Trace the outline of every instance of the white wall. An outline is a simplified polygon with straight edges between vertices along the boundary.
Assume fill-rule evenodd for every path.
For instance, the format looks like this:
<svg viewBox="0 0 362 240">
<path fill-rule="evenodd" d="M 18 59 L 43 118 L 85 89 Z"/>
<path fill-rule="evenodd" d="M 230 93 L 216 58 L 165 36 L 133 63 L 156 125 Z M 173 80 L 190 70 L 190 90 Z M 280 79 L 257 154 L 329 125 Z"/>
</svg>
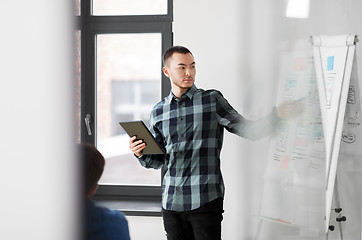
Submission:
<svg viewBox="0 0 362 240">
<path fill-rule="evenodd" d="M 145 239 L 154 240 L 159 240 L 166 239 L 164 230 L 163 225 L 162 217 L 147 217 L 131 216 L 127 216 L 129 227 L 130 236 L 132 240 L 141 240 Z"/>
<path fill-rule="evenodd" d="M 0 27 L 1 31 L 0 46 L 0 74 L 1 78 L 0 97 L 1 120 L 0 129 L 1 138 L 0 143 L 1 163 L 0 186 L 0 239 L 16 240 L 27 239 L 50 240 L 79 239 L 77 235 L 78 221 L 77 222 L 76 185 L 77 167 L 74 163 L 72 148 L 74 144 L 72 120 L 73 120 L 72 103 L 73 94 L 72 89 L 73 80 L 72 71 L 74 63 L 71 57 L 72 51 L 73 31 L 71 23 L 73 16 L 72 5 L 61 0 L 10 1 L 5 0 L 0 2 Z"/>
</svg>

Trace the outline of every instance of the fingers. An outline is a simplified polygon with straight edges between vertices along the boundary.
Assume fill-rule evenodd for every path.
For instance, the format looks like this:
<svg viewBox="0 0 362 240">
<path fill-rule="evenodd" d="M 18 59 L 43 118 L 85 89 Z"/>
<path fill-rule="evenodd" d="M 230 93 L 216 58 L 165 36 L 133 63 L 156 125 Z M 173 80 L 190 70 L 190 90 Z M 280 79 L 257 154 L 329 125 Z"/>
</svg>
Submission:
<svg viewBox="0 0 362 240">
<path fill-rule="evenodd" d="M 146 147 L 146 145 L 147 144 L 143 143 L 138 145 L 137 146 L 132 149 L 131 149 L 134 154 L 139 157 L 142 155 L 143 155 L 142 152 Z"/>
<path fill-rule="evenodd" d="M 135 153 L 136 152 L 141 152 L 146 146 L 146 145 L 142 140 L 138 140 L 140 141 L 137 141 L 133 144 L 130 146 L 130 149 L 133 150 L 131 151 Z"/>
<path fill-rule="evenodd" d="M 143 149 L 144 150 L 146 147 L 146 143 L 142 141 L 144 140 L 140 140 L 134 141 L 136 140 L 136 136 L 132 136 L 134 137 L 130 138 L 129 145 L 129 147 L 134 154 L 138 156 L 140 156 Z"/>
<path fill-rule="evenodd" d="M 140 140 L 134 141 L 136 140 L 136 136 L 132 136 L 134 137 L 130 138 L 129 145 L 130 149 L 132 149 L 136 146 L 142 143 L 143 141 L 144 140 Z"/>
<path fill-rule="evenodd" d="M 130 138 L 129 142 L 130 146 L 134 141 L 136 138 L 136 136 L 134 136 Z"/>
</svg>

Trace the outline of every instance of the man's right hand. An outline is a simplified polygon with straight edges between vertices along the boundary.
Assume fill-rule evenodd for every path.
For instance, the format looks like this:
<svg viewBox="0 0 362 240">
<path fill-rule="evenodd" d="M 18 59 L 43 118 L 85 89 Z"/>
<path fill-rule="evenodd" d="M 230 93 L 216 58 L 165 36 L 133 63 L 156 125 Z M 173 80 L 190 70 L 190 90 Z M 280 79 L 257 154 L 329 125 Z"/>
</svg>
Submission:
<svg viewBox="0 0 362 240">
<path fill-rule="evenodd" d="M 131 137 L 129 143 L 129 147 L 134 154 L 138 157 L 141 157 L 143 155 L 142 152 L 146 147 L 146 143 L 141 140 L 134 141 L 136 140 L 136 136 L 132 136 L 134 137 Z"/>
</svg>

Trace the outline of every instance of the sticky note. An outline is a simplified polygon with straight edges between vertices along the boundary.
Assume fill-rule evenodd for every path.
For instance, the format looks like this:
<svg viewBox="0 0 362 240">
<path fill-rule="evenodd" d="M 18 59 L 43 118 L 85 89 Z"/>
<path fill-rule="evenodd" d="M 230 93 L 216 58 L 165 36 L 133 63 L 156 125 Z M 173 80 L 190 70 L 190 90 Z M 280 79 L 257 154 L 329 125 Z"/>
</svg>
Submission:
<svg viewBox="0 0 362 240">
<path fill-rule="evenodd" d="M 301 146 L 305 146 L 306 144 L 306 139 L 301 137 L 297 137 L 296 140 L 296 145 Z"/>
<path fill-rule="evenodd" d="M 332 71 L 334 67 L 334 56 L 329 56 L 327 59 L 327 71 Z"/>
<path fill-rule="evenodd" d="M 282 159 L 281 164 L 281 168 L 284 169 L 288 169 L 290 160 L 292 158 L 289 156 L 283 156 Z"/>
</svg>

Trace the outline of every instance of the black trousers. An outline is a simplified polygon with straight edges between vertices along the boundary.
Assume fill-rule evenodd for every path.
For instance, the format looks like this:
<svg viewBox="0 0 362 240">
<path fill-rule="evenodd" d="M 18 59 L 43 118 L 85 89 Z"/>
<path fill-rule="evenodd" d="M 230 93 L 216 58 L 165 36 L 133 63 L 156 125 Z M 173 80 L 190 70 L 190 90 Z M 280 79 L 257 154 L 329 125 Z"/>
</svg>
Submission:
<svg viewBox="0 0 362 240">
<path fill-rule="evenodd" d="M 179 212 L 169 211 L 163 210 L 163 218 L 164 226 L 167 236 L 167 240 L 221 240 L 221 223 L 223 219 L 223 198 L 219 198 L 207 204 L 206 204 L 195 210 L 184 212 Z"/>
</svg>

